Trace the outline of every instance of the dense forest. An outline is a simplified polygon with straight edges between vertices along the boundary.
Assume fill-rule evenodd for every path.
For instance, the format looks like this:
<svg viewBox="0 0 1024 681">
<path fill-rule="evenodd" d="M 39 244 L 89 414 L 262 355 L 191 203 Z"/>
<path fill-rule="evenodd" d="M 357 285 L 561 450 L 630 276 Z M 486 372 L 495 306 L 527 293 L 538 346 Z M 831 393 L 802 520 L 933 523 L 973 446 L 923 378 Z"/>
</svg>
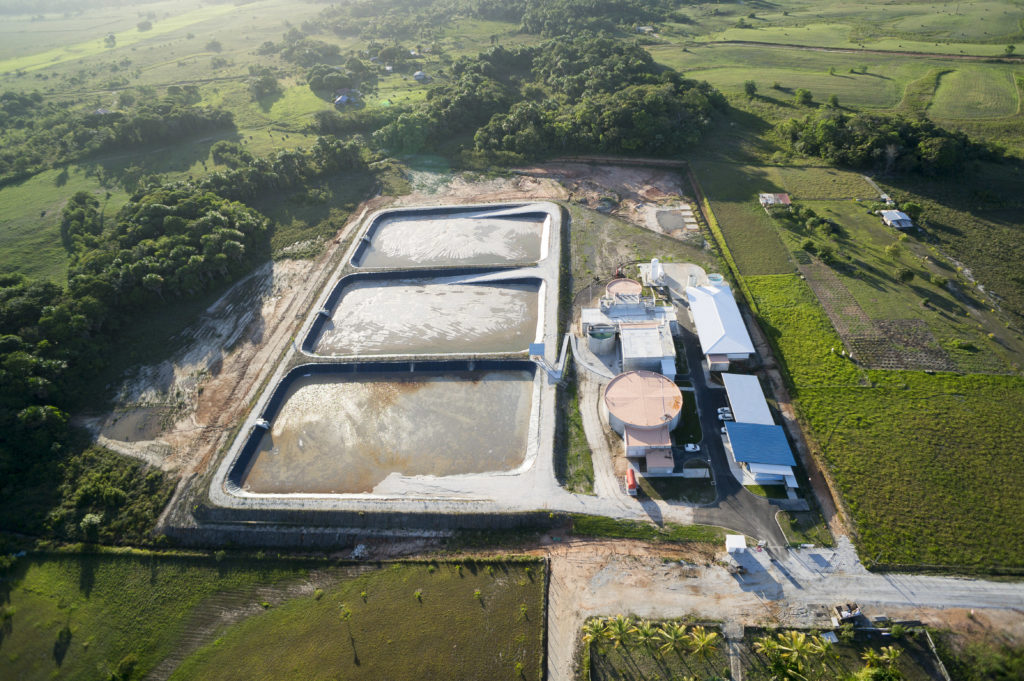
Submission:
<svg viewBox="0 0 1024 681">
<path fill-rule="evenodd" d="M 518 23 L 521 32 L 551 37 L 590 31 L 605 31 L 679 18 L 677 7 L 692 3 L 667 0 L 470 0 L 464 3 L 457 0 L 385 0 L 381 2 L 368 2 L 334 5 L 323 12 L 318 20 L 304 23 L 302 29 L 308 32 L 329 31 L 341 36 L 357 36 L 370 40 L 431 39 L 460 15 L 477 19 Z"/>
<path fill-rule="evenodd" d="M 779 125 L 777 130 L 785 144 L 796 153 L 819 157 L 833 164 L 885 173 L 900 172 L 914 172 L 929 175 L 951 175 L 963 171 L 969 159 L 997 159 L 1002 153 L 996 148 L 974 142 L 963 132 L 945 130 L 926 118 L 908 118 L 864 113 L 851 115 L 828 108 L 822 108 L 802 119 L 792 119 Z"/>
<path fill-rule="evenodd" d="M 462 58 L 452 65 L 453 81 L 430 90 L 426 106 L 400 115 L 373 133 L 372 143 L 390 152 L 408 153 L 434 148 L 456 135 L 472 133 L 476 150 L 487 152 L 500 151 L 531 157 L 577 152 L 676 154 L 699 141 L 717 113 L 727 107 L 725 98 L 706 83 L 685 79 L 679 73 L 656 65 L 647 50 L 604 36 L 587 35 L 578 37 L 552 39 L 537 47 L 494 48 L 474 58 Z M 330 118 L 319 120 L 318 125 L 330 124 Z"/>
</svg>

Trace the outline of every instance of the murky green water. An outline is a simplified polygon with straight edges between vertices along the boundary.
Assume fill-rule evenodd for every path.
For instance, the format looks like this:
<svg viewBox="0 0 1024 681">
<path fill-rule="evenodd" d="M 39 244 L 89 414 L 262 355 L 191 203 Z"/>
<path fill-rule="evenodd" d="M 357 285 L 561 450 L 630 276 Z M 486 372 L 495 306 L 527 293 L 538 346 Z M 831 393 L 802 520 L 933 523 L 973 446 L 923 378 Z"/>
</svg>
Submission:
<svg viewBox="0 0 1024 681">
<path fill-rule="evenodd" d="M 244 489 L 256 493 L 368 493 L 391 473 L 438 476 L 511 470 L 519 466 L 525 457 L 533 381 L 531 371 L 498 371 L 445 374 L 416 374 L 333 376 L 309 376 L 295 381 L 269 431 L 265 435 L 243 482 Z"/>
</svg>

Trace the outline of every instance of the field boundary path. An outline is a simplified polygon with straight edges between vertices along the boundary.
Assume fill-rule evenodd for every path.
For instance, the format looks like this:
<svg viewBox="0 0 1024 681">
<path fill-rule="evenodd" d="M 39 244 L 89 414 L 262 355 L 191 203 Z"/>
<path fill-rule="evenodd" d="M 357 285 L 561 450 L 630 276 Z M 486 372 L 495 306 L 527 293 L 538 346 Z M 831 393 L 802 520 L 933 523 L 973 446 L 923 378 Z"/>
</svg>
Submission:
<svg viewBox="0 0 1024 681">
<path fill-rule="evenodd" d="M 920 58 L 945 59 L 971 61 L 985 61 L 998 60 L 1006 62 L 1019 64 L 1024 63 L 1024 58 L 1015 55 L 1009 56 L 1004 54 L 982 55 L 951 54 L 863 48 L 818 46 L 771 42 L 726 40 L 722 41 L 711 41 L 696 43 L 697 47 L 737 46 L 777 48 L 834 53 L 863 54 L 871 54 L 887 56 L 900 56 Z"/>
</svg>

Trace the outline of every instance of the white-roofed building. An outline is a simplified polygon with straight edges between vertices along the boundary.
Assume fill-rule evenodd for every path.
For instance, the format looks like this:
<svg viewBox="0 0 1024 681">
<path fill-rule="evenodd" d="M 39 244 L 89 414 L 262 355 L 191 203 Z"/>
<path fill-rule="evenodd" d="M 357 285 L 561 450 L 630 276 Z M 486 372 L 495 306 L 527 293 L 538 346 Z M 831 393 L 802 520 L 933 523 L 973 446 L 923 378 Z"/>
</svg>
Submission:
<svg viewBox="0 0 1024 681">
<path fill-rule="evenodd" d="M 899 229 L 908 229 L 914 227 L 913 222 L 909 216 L 901 211 L 897 210 L 884 210 L 880 212 L 884 223 L 889 226 Z"/>
<path fill-rule="evenodd" d="M 755 350 L 729 286 L 723 282 L 716 282 L 704 286 L 687 288 L 686 293 L 691 317 L 695 325 L 703 353 L 711 371 L 728 371 L 733 363 L 749 361 Z"/>
<path fill-rule="evenodd" d="M 729 403 L 734 419 L 738 422 L 774 425 L 774 421 L 757 377 L 752 375 L 723 373 L 722 377 L 727 393 Z"/>
</svg>

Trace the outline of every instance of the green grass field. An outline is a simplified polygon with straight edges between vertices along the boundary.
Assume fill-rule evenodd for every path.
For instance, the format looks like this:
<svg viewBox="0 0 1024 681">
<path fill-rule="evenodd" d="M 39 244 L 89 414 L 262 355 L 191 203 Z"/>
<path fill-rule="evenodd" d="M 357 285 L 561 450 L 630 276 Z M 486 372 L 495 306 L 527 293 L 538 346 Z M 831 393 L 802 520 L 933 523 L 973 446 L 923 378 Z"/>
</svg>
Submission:
<svg viewBox="0 0 1024 681">
<path fill-rule="evenodd" d="M 713 210 L 740 272 L 746 275 L 775 274 L 791 272 L 795 269 L 788 251 L 780 239 L 771 220 L 756 200 L 757 193 L 783 191 L 777 169 L 772 167 L 755 167 L 729 163 L 696 161 L 692 164 L 698 180 L 711 202 Z"/>
<path fill-rule="evenodd" d="M 544 565 L 538 561 L 441 563 L 390 564 L 358 575 L 370 567 L 335 567 L 322 561 L 186 558 L 139 554 L 69 555 L 34 556 L 18 561 L 4 586 L 7 592 L 2 664 L 4 678 L 94 679 L 99 678 L 142 678 L 172 653 L 175 666 L 188 650 L 199 649 L 182 662 L 173 678 L 259 679 L 364 678 L 419 679 L 428 670 L 431 678 L 482 678 L 494 673 L 517 678 L 517 663 L 522 664 L 522 678 L 540 678 L 543 641 Z"/>
<path fill-rule="evenodd" d="M 1018 112 L 1019 100 L 1017 89 L 1012 74 L 1002 70 L 995 70 L 982 67 L 963 66 L 942 76 L 928 112 L 930 116 L 939 119 L 955 119 L 994 118 L 1012 116 Z"/>
<path fill-rule="evenodd" d="M 207 604 L 228 600 L 241 607 L 257 605 L 256 588 L 288 584 L 308 577 L 309 567 L 300 563 L 261 562 L 225 560 L 219 563 L 207 558 L 186 559 L 141 555 L 53 555 L 27 558 L 18 562 L 9 576 L 6 611 L 10 616 L 10 626 L 3 636 L 3 676 L 14 679 L 47 678 L 70 679 L 107 678 L 125 660 L 134 660 L 135 678 L 140 678 L 173 651 L 193 616 Z"/>
<path fill-rule="evenodd" d="M 1024 565 L 1024 530 L 1012 520 L 1024 513 L 1024 472 L 1015 461 L 1016 443 L 1024 434 L 1024 379 L 1012 376 L 969 376 L 901 371 L 866 371 L 829 351 L 840 346 L 839 339 L 809 287 L 795 276 L 747 277 L 766 332 L 794 385 L 793 393 L 802 419 L 808 427 L 813 449 L 825 459 L 856 525 L 858 550 L 867 563 L 932 564 L 979 568 Z"/>
<path fill-rule="evenodd" d="M 792 166 L 777 168 L 781 184 L 794 200 L 800 201 L 828 199 L 860 199 L 877 198 L 877 192 L 864 178 L 860 173 L 827 167 L 807 167 Z"/>
<path fill-rule="evenodd" d="M 66 276 L 67 254 L 61 242 L 59 227 L 62 209 L 70 196 L 79 191 L 87 191 L 97 196 L 108 219 L 112 218 L 127 199 L 127 194 L 118 187 L 110 188 L 111 196 L 106 198 L 107 189 L 101 186 L 96 176 L 81 166 L 71 166 L 66 169 L 55 169 L 41 173 L 21 183 L 0 188 L 0 270 L 18 271 L 31 277 L 39 277 L 62 282 Z"/>
<path fill-rule="evenodd" d="M 170 679 L 239 681 L 301 679 L 335 679 L 512 678 L 539 679 L 543 677 L 544 567 L 538 560 L 523 563 L 395 564 L 324 590 L 320 599 L 312 595 L 291 600 L 227 629 L 221 636 L 186 659 Z"/>
</svg>

